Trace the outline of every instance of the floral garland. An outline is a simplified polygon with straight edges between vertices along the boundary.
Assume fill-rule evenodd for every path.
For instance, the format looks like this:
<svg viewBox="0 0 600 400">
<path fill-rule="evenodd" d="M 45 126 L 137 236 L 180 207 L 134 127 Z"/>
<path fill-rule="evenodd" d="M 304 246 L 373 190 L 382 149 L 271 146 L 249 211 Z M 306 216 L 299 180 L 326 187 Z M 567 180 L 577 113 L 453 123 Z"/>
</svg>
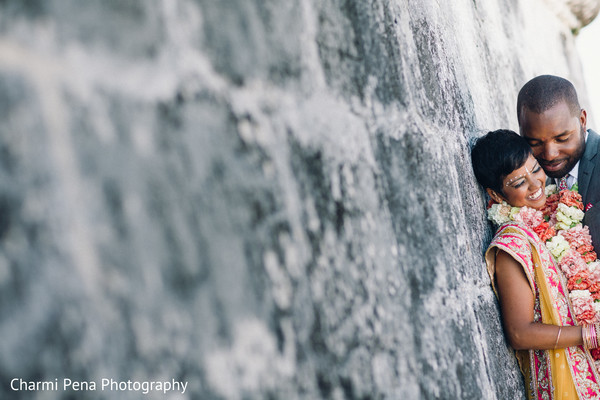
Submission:
<svg viewBox="0 0 600 400">
<path fill-rule="evenodd" d="M 511 221 L 520 222 L 532 228 L 542 242 L 544 242 L 568 280 L 567 285 L 569 295 L 578 325 L 585 325 L 600 323 L 600 262 L 593 247 L 589 228 L 581 223 L 584 217 L 582 197 L 578 192 L 578 188 L 576 184 L 569 190 L 557 191 L 556 185 L 548 185 L 545 190 L 547 198 L 545 206 L 540 210 L 527 207 L 512 207 L 505 202 L 492 204 L 488 209 L 488 219 L 498 225 Z M 594 349 L 590 351 L 595 360 L 600 360 L 600 349 Z"/>
</svg>

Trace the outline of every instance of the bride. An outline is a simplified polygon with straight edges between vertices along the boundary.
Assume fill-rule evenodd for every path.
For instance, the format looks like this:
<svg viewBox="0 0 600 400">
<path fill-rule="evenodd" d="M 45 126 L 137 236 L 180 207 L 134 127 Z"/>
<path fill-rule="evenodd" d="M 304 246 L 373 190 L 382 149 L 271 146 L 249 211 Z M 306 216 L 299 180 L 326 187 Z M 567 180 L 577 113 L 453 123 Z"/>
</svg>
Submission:
<svg viewBox="0 0 600 400">
<path fill-rule="evenodd" d="M 528 143 L 516 133 L 508 130 L 497 130 L 479 138 L 472 150 L 472 162 L 475 175 L 494 203 L 488 211 L 489 217 L 500 226 L 486 252 L 485 257 L 493 288 L 499 300 L 505 334 L 510 346 L 514 348 L 523 374 L 530 399 L 600 399 L 600 379 L 594 359 L 600 340 L 600 319 L 595 315 L 590 290 L 581 290 L 584 276 L 589 289 L 590 276 L 588 269 L 596 266 L 587 264 L 592 247 L 586 248 L 585 261 L 576 260 L 580 256 L 564 239 L 575 235 L 589 241 L 589 232 L 578 223 L 584 212 L 578 211 L 577 192 L 565 191 L 552 195 L 552 202 L 548 201 L 545 187 L 546 175 L 534 157 Z M 580 302 L 587 296 L 587 309 Z"/>
</svg>

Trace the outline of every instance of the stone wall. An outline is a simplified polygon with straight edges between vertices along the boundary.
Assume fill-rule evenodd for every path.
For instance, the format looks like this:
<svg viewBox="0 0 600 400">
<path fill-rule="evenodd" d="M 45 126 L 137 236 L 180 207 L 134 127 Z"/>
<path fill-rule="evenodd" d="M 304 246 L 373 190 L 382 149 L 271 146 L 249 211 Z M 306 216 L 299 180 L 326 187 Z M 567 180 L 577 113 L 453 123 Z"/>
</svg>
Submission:
<svg viewBox="0 0 600 400">
<path fill-rule="evenodd" d="M 0 5 L 0 339 L 0 398 L 45 399 L 490 399 L 525 398 L 521 375 L 502 334 L 497 305 L 481 257 L 492 233 L 484 218 L 484 198 L 471 172 L 469 150 L 472 141 L 488 129 L 515 128 L 516 93 L 523 83 L 538 73 L 556 73 L 572 80 L 586 99 L 571 26 L 554 1 L 316 0 L 89 0 L 1 0 Z M 13 391 L 9 382 L 16 377 L 28 381 L 172 380 L 188 381 L 186 393 L 93 390 Z"/>
</svg>

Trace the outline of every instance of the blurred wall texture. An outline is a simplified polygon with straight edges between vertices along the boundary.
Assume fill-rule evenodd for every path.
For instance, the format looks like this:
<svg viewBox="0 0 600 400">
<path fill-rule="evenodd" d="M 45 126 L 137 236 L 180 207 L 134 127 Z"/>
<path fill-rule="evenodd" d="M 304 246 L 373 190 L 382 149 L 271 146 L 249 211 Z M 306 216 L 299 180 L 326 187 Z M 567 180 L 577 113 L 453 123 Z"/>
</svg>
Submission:
<svg viewBox="0 0 600 400">
<path fill-rule="evenodd" d="M 502 334 L 498 309 L 481 256 L 492 234 L 484 215 L 484 197 L 472 174 L 469 152 L 471 142 L 489 129 L 516 128 L 515 97 L 523 82 L 543 72 L 569 77 L 586 98 L 573 35 L 597 13 L 598 1 L 518 0 L 288 0 L 0 0 L 0 397 L 31 399 L 166 399 L 523 399 L 522 377 Z M 13 392 L 9 381 L 16 377 L 29 381 L 121 379 L 189 381 L 185 394 L 87 391 Z"/>
</svg>

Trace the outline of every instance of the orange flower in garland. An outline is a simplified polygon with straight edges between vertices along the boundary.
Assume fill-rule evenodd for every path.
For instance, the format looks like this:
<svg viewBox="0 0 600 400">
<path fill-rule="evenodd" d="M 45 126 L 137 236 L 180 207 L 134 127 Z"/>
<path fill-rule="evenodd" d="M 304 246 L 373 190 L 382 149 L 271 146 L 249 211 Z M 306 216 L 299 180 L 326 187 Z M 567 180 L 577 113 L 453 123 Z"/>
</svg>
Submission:
<svg viewBox="0 0 600 400">
<path fill-rule="evenodd" d="M 590 287 L 589 275 L 589 271 L 583 270 L 568 279 L 568 290 L 588 290 Z"/>
<path fill-rule="evenodd" d="M 540 211 L 542 211 L 543 215 L 548 216 L 553 214 L 556 210 L 559 203 L 560 197 L 558 193 L 555 193 L 548 196 L 545 204 Z"/>
<path fill-rule="evenodd" d="M 577 318 L 578 322 L 584 325 L 589 325 L 594 323 L 597 322 L 596 315 L 595 317 L 596 312 L 592 309 L 591 310 L 587 310 L 578 315 L 577 314 Z"/>
<path fill-rule="evenodd" d="M 597 255 L 594 251 L 587 253 L 583 254 L 582 257 L 586 263 L 592 262 L 593 261 L 597 259 Z"/>
<path fill-rule="evenodd" d="M 545 242 L 556 235 L 556 230 L 552 227 L 550 227 L 549 223 L 544 221 L 535 227 L 533 228 L 535 233 L 536 233 L 542 242 Z"/>
<path fill-rule="evenodd" d="M 585 208 L 582 202 L 582 197 L 577 191 L 569 190 L 563 190 L 559 193 L 560 198 L 559 202 L 564 204 L 568 206 L 574 206 L 582 210 Z"/>
<path fill-rule="evenodd" d="M 600 283 L 598 280 L 594 280 L 594 276 L 589 276 L 589 281 L 590 285 L 589 285 L 588 289 L 591 293 L 594 300 L 599 299 L 600 299 Z"/>
<path fill-rule="evenodd" d="M 576 250 L 579 254 L 583 255 L 587 253 L 594 253 L 595 255 L 594 249 L 592 245 L 584 245 L 577 247 Z"/>
</svg>

